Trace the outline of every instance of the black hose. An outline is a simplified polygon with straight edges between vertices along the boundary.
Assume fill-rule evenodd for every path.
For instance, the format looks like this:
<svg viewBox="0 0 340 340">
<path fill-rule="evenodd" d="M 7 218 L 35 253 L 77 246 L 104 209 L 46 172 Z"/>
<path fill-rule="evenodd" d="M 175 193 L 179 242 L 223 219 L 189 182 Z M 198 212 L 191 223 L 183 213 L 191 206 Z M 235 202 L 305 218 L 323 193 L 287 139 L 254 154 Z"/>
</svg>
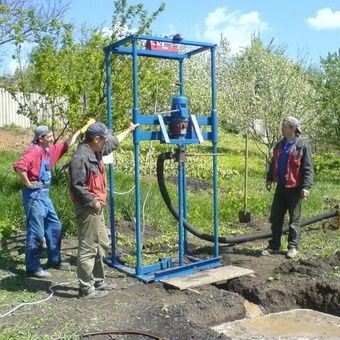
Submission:
<svg viewBox="0 0 340 340">
<path fill-rule="evenodd" d="M 170 152 L 166 152 L 159 155 L 157 159 L 157 179 L 160 191 L 163 199 L 167 207 L 172 214 L 176 220 L 179 220 L 179 213 L 177 209 L 173 205 L 170 197 L 166 187 L 164 175 L 164 164 L 165 160 L 174 158 L 174 153 Z M 220 236 L 218 238 L 218 242 L 232 245 L 233 244 L 237 244 L 259 239 L 268 238 L 272 236 L 272 231 L 265 231 L 261 232 L 226 238 L 228 237 Z M 183 224 L 184 228 L 194 235 L 199 238 L 210 242 L 214 242 L 214 236 L 203 232 L 197 229 L 185 220 L 184 219 Z M 333 217 L 338 216 L 339 212 L 336 210 L 334 210 L 305 220 L 300 223 L 301 227 L 326 219 Z M 289 230 L 289 226 L 285 225 L 283 227 L 283 233 L 285 233 Z"/>
</svg>

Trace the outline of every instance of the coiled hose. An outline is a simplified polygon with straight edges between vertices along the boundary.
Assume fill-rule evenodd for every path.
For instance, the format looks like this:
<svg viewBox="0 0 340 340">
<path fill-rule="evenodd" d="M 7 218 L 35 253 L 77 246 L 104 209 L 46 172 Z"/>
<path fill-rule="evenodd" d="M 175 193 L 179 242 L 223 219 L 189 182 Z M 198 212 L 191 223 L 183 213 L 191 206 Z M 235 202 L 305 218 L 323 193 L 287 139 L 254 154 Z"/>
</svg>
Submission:
<svg viewBox="0 0 340 340">
<path fill-rule="evenodd" d="M 171 201 L 166 185 L 164 175 L 164 164 L 165 160 L 174 158 L 174 152 L 166 152 L 160 154 L 157 159 L 157 179 L 159 188 L 163 199 L 167 207 L 171 213 L 178 222 L 179 218 L 179 214 L 178 209 L 174 207 Z M 268 238 L 272 236 L 272 231 L 265 231 L 263 232 L 259 232 L 232 237 L 218 236 L 218 242 L 220 243 L 232 245 L 242 243 L 259 239 Z M 183 224 L 184 228 L 192 234 L 199 238 L 210 242 L 214 242 L 214 236 L 203 232 L 199 230 L 184 219 Z M 339 213 L 338 210 L 334 210 L 327 212 L 305 220 L 301 221 L 300 225 L 301 227 L 318 222 L 319 221 L 333 217 L 338 216 Z M 283 228 L 283 233 L 288 232 L 290 226 L 284 225 Z"/>
</svg>

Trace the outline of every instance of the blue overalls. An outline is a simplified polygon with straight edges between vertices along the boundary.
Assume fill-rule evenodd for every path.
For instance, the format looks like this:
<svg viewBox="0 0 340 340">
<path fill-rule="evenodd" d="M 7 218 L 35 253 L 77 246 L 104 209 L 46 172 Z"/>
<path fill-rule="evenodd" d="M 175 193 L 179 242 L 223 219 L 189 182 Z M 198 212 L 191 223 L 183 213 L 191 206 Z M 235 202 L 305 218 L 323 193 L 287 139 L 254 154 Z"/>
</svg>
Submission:
<svg viewBox="0 0 340 340">
<path fill-rule="evenodd" d="M 51 183 L 51 175 L 50 156 L 48 152 L 48 158 L 41 160 L 39 179 L 39 183 L 41 183 L 41 188 L 34 189 L 26 188 L 23 189 L 23 196 L 24 208 L 26 216 L 26 225 L 27 231 L 25 257 L 26 270 L 34 272 L 34 271 L 41 270 L 40 257 L 42 250 L 44 236 L 46 241 L 48 257 L 47 265 L 55 265 L 60 263 L 61 259 L 60 251 L 61 243 L 61 230 L 62 226 L 57 215 L 49 195 L 49 187 Z"/>
</svg>

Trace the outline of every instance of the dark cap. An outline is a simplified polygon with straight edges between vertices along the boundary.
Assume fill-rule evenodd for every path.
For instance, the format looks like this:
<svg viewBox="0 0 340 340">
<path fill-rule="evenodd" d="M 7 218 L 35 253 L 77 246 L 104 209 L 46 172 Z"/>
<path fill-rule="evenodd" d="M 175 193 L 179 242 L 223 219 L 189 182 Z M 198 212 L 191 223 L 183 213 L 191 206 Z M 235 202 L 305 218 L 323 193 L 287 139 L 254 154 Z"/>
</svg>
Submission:
<svg viewBox="0 0 340 340">
<path fill-rule="evenodd" d="M 100 122 L 96 122 L 92 124 L 91 124 L 87 130 L 86 132 L 87 136 L 98 136 L 107 137 L 109 134 L 109 132 L 105 124 L 104 124 Z"/>
<path fill-rule="evenodd" d="M 293 128 L 295 128 L 297 133 L 301 134 L 302 132 L 300 125 L 300 123 L 298 119 L 292 116 L 290 116 L 283 119 L 283 121 L 285 121 L 289 123 Z"/>
<path fill-rule="evenodd" d="M 34 132 L 34 136 L 32 142 L 32 143 L 36 143 L 39 138 L 46 135 L 47 134 L 51 132 L 51 129 L 47 126 L 46 126 L 40 125 L 42 126 L 38 126 Z"/>
</svg>

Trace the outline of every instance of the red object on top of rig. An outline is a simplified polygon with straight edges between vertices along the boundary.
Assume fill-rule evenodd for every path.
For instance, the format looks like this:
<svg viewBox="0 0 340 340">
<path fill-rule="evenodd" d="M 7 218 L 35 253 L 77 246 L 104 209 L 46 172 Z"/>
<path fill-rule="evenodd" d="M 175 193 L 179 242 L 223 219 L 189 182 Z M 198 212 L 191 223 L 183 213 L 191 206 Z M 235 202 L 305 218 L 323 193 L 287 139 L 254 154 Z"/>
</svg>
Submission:
<svg viewBox="0 0 340 340">
<path fill-rule="evenodd" d="M 161 43 L 156 41 L 152 41 L 148 40 L 145 44 L 146 49 L 158 51 L 170 52 L 177 53 L 179 52 L 179 50 L 177 46 L 167 43 Z"/>
</svg>

